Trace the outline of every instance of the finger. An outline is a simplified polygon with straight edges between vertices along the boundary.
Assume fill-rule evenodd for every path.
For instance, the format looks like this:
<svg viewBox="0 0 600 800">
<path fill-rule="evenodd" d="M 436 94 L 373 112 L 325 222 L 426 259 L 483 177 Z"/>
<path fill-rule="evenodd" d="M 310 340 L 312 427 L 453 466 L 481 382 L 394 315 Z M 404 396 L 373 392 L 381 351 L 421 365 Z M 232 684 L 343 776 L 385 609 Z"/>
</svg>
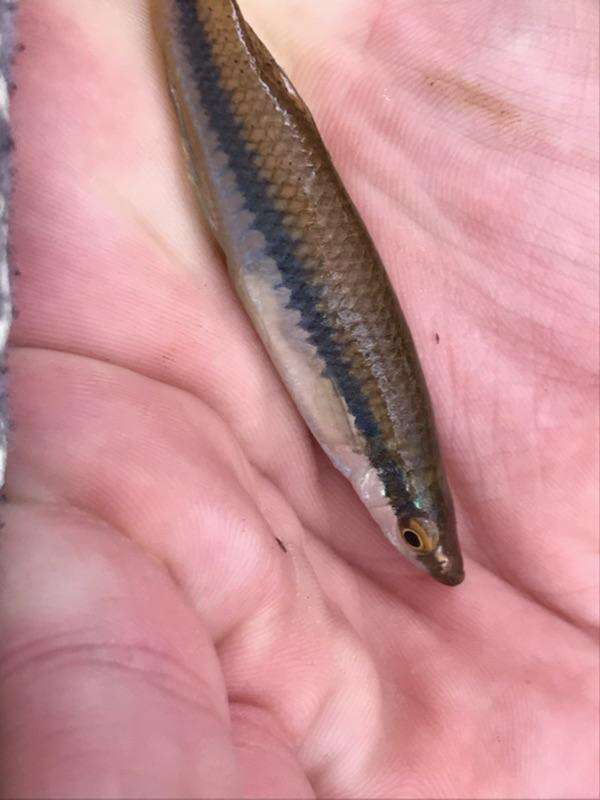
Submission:
<svg viewBox="0 0 600 800">
<path fill-rule="evenodd" d="M 178 581 L 188 591 L 214 638 L 220 638 L 258 606 L 274 599 L 282 585 L 281 552 L 274 538 L 297 535 L 298 523 L 276 509 L 268 524 L 257 507 L 254 476 L 225 426 L 214 412 L 179 390 L 116 367 L 82 357 L 39 350 L 19 349 L 12 355 L 13 399 L 15 426 L 7 488 L 10 495 L 39 502 L 68 503 L 104 520 L 168 565 Z"/>
<path fill-rule="evenodd" d="M 597 140 L 597 119 L 589 126 L 598 80 L 584 81 L 598 47 L 589 37 L 597 27 L 597 6 L 581 4 L 581 27 L 567 9 L 537 2 L 515 18 L 511 4 L 455 2 L 441 15 L 415 3 L 346 2 L 346 14 L 337 14 L 335 37 L 327 25 L 341 7 L 332 2 L 320 28 L 313 21 L 322 4 L 302 3 L 303 24 L 294 24 L 276 0 L 245 0 L 263 35 L 290 45 L 283 62 L 314 113 L 342 177 L 375 238 L 407 316 L 430 389 L 466 554 L 513 586 L 582 626 L 596 623 L 596 535 L 598 466 L 596 429 L 597 347 L 580 345 L 595 340 L 598 296 L 594 247 L 597 159 L 590 142 Z M 524 43 L 516 54 L 514 40 Z"/>
<path fill-rule="evenodd" d="M 187 797 L 237 797 L 241 788 L 234 760 L 223 681 L 211 641 L 165 569 L 108 526 L 67 506 L 9 504 L 0 550 L 3 568 L 0 602 L 0 711 L 2 722 L 1 744 L 4 752 L 1 791 L 3 797 L 84 797 L 88 796 Z"/>
<path fill-rule="evenodd" d="M 77 353 L 119 365 L 198 395 L 227 422 L 260 470 L 273 479 L 313 523 L 319 491 L 311 443 L 306 430 L 233 293 L 224 264 L 207 237 L 185 170 L 162 68 L 142 2 L 53 0 L 23 5 L 19 29 L 28 46 L 16 64 L 15 124 L 18 141 L 13 243 L 18 262 L 26 266 L 16 288 L 20 316 L 13 332 L 13 344 Z"/>
</svg>

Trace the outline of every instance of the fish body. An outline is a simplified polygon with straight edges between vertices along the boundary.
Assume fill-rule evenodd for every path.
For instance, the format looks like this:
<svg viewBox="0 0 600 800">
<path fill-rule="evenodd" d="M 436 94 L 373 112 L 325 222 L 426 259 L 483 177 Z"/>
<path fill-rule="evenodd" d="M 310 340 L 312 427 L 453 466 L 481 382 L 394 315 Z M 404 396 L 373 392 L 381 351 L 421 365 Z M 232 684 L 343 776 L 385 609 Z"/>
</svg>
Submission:
<svg viewBox="0 0 600 800">
<path fill-rule="evenodd" d="M 235 0 L 156 0 L 153 10 L 154 27 L 164 57 L 170 90 L 178 115 L 190 173 L 205 214 L 224 253 L 233 284 L 269 354 L 310 429 L 334 464 L 350 481 L 391 544 L 443 583 L 454 586 L 463 579 L 462 561 L 456 535 L 452 503 L 442 468 L 428 393 L 410 333 L 374 244 L 341 182 L 309 112 L 292 85 L 244 19 Z"/>
</svg>

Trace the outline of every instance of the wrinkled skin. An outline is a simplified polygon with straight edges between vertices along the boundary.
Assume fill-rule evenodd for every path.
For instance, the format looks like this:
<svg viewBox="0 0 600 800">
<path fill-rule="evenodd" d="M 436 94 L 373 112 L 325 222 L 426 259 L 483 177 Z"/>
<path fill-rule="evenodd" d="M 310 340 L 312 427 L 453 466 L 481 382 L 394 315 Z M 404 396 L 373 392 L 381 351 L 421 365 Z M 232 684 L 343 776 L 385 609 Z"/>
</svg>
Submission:
<svg viewBox="0 0 600 800">
<path fill-rule="evenodd" d="M 592 797 L 596 795 L 596 437 L 597 81 L 596 2 L 458 0 L 454 2 L 249 0 L 243 5 L 313 110 L 335 161 L 376 240 L 414 331 L 437 411 L 466 560 L 466 582 L 454 590 L 439 585 L 396 555 L 377 533 L 365 510 L 308 434 L 230 289 L 219 255 L 197 217 L 143 4 L 134 0 L 32 0 L 23 3 L 14 113 L 17 140 L 13 245 L 21 276 L 15 283 L 18 317 L 10 360 L 14 422 L 3 529 L 0 634 L 2 794 L 7 797 Z"/>
</svg>

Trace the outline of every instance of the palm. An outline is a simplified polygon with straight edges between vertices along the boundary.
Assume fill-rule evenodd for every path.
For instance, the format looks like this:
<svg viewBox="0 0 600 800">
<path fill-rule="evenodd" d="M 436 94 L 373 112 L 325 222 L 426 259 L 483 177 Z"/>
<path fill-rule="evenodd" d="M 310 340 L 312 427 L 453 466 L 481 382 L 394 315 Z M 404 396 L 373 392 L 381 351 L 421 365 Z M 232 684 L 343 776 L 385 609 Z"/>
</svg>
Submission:
<svg viewBox="0 0 600 800">
<path fill-rule="evenodd" d="M 18 145 L 14 248 L 24 274 L 16 285 L 20 313 L 11 360 L 15 430 L 9 471 L 3 628 L 6 758 L 4 792 L 9 796 L 563 796 L 593 796 L 594 642 L 594 513 L 593 369 L 595 215 L 593 4 L 529 3 L 530 19 L 519 2 L 397 3 L 340 0 L 330 5 L 255 0 L 246 4 L 313 109 L 339 169 L 372 230 L 412 325 L 433 394 L 466 553 L 467 582 L 453 591 L 412 570 L 382 540 L 350 488 L 312 441 L 232 293 L 219 257 L 201 225 L 183 171 L 156 54 L 150 51 L 146 16 L 137 0 L 39 0 L 23 7 L 15 114 Z M 298 7 L 304 17 L 286 40 Z"/>
</svg>

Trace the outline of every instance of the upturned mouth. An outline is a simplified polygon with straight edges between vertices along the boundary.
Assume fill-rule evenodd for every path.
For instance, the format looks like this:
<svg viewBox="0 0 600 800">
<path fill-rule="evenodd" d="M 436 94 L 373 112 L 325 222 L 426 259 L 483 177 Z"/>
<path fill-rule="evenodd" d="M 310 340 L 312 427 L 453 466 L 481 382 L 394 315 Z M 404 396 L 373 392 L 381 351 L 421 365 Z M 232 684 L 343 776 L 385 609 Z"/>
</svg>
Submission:
<svg viewBox="0 0 600 800">
<path fill-rule="evenodd" d="M 465 576 L 464 571 L 462 568 L 458 569 L 458 570 L 431 572 L 431 575 L 439 582 L 445 585 L 452 586 L 456 586 L 463 582 Z"/>
<path fill-rule="evenodd" d="M 452 556 L 439 552 L 440 548 L 438 547 L 435 552 L 421 558 L 421 560 L 431 576 L 439 582 L 445 585 L 452 586 L 456 586 L 463 582 L 465 575 L 463 566 L 462 557 L 458 554 Z"/>
</svg>

